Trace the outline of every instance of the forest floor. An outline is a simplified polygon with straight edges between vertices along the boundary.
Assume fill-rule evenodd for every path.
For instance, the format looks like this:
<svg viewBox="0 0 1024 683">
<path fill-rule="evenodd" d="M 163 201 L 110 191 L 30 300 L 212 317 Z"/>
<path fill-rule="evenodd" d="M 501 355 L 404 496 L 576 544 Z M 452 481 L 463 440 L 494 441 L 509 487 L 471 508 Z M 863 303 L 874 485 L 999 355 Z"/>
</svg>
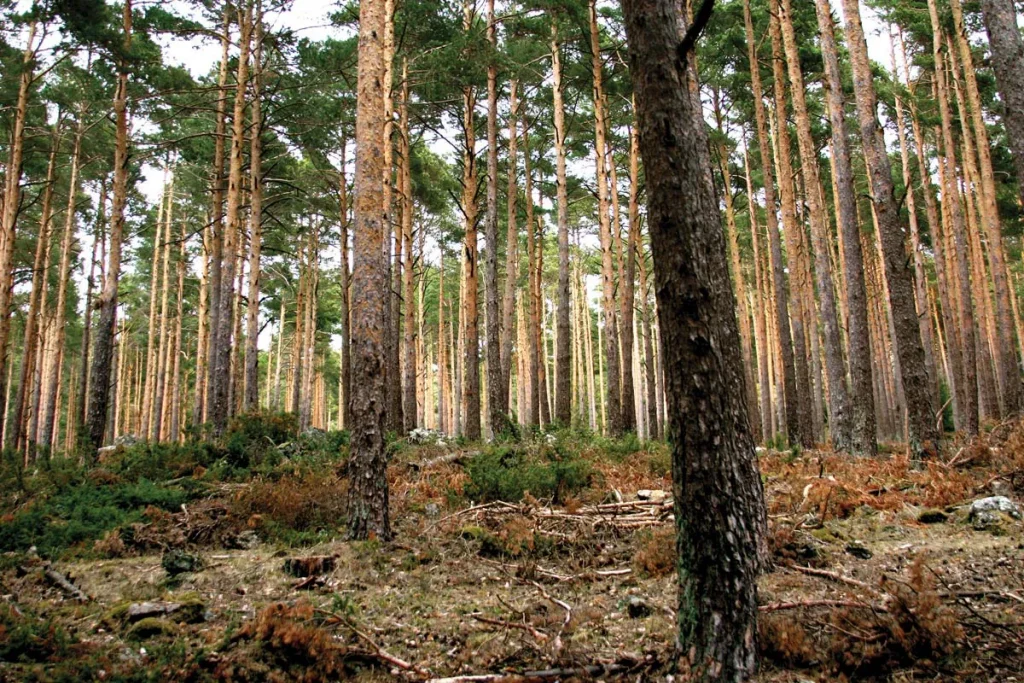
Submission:
<svg viewBox="0 0 1024 683">
<path fill-rule="evenodd" d="M 128 515 L 104 524 L 56 505 L 73 476 L 48 474 L 49 487 L 29 478 L 6 489 L 0 510 L 0 595 L 0 680 L 355 681 L 417 680 L 487 673 L 508 676 L 474 680 L 666 680 L 670 676 L 676 600 L 668 454 L 664 446 L 544 435 L 519 443 L 476 450 L 454 443 L 397 446 L 389 469 L 395 541 L 343 542 L 344 468 L 283 443 L 269 466 L 229 471 L 190 462 L 188 448 L 120 447 L 73 489 L 98 491 L 135 486 L 113 504 Z M 916 468 L 896 452 L 869 461 L 820 451 L 759 452 L 768 498 L 774 570 L 760 579 L 762 681 L 919 680 L 1024 681 L 1024 528 L 1016 510 L 971 512 L 971 502 L 998 494 L 1018 502 L 1024 490 L 1024 424 L 1002 424 L 969 445 L 951 443 L 942 460 Z M 77 524 L 80 540 L 62 549 L 54 538 Z M 160 483 L 128 476 L 131 471 L 179 474 Z M 185 490 L 187 502 L 157 492 Z"/>
</svg>

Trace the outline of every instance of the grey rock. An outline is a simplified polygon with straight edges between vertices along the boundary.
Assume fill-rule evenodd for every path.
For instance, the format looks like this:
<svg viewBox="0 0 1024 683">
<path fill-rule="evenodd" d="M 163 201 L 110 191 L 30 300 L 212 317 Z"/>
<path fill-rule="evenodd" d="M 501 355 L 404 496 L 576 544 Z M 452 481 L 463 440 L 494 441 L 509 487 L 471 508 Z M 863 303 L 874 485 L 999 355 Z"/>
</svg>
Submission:
<svg viewBox="0 0 1024 683">
<path fill-rule="evenodd" d="M 424 508 L 425 515 L 432 518 L 437 517 L 440 513 L 440 509 L 437 503 L 427 503 Z"/>
<path fill-rule="evenodd" d="M 1021 511 L 1018 505 L 1005 496 L 993 496 L 976 500 L 971 505 L 969 511 L 969 519 L 972 521 L 980 514 L 984 512 L 997 512 L 1004 513 L 1015 519 L 1021 519 Z"/>
<path fill-rule="evenodd" d="M 858 543 L 851 543 L 846 546 L 846 552 L 851 555 L 859 559 L 867 560 L 872 558 L 873 554 L 869 549 Z"/>
</svg>

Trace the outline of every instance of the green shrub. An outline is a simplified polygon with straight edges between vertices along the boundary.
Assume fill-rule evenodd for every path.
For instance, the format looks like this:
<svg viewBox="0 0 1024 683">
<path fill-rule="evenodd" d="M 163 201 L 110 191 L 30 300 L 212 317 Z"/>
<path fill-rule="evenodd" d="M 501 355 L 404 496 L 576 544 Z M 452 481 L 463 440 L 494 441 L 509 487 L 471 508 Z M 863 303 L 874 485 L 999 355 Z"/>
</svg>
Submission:
<svg viewBox="0 0 1024 683">
<path fill-rule="evenodd" d="M 466 468 L 469 480 L 465 487 L 465 495 L 474 500 L 483 501 L 503 500 L 513 502 L 521 500 L 526 492 L 538 498 L 549 498 L 561 503 L 568 495 L 579 491 L 590 485 L 594 473 L 590 464 L 571 452 L 560 449 L 546 448 L 534 456 L 519 446 L 499 445 L 471 459 Z"/>
<path fill-rule="evenodd" d="M 53 558 L 58 556 L 68 549 L 100 539 L 108 531 L 141 520 L 144 509 L 150 506 L 174 512 L 194 496 L 181 488 L 160 486 L 144 478 L 136 482 L 98 485 L 87 480 L 62 488 L 51 494 L 37 497 L 30 505 L 15 513 L 0 526 L 0 552 L 23 551 L 34 545 L 41 556 Z"/>
<path fill-rule="evenodd" d="M 224 444 L 226 451 L 226 459 L 229 465 L 234 468 L 247 470 L 260 465 L 273 465 L 281 459 L 278 447 L 294 440 L 298 435 L 298 425 L 296 415 L 289 413 L 250 413 L 236 416 L 231 420 L 224 438 Z"/>
</svg>

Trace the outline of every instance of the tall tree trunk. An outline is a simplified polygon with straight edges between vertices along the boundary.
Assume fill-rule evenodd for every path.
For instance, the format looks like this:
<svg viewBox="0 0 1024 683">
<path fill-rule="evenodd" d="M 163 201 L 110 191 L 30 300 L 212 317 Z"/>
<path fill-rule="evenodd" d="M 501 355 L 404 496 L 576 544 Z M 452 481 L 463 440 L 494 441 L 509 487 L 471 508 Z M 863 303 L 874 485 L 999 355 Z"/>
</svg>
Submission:
<svg viewBox="0 0 1024 683">
<path fill-rule="evenodd" d="M 47 169 L 46 185 L 43 191 L 40 224 L 33 264 L 31 291 L 23 338 L 23 350 L 19 384 L 7 439 L 8 446 L 19 450 L 24 449 L 24 426 L 30 393 L 29 389 L 38 363 L 45 360 L 37 357 L 40 344 L 39 326 L 40 310 L 46 283 L 44 276 L 44 259 L 49 255 L 52 194 L 54 190 L 56 161 L 60 140 L 60 117 L 58 117 L 51 140 L 51 148 Z M 81 121 L 76 136 L 76 151 L 80 144 Z M 73 156 L 73 167 L 77 173 L 77 151 Z"/>
<path fill-rule="evenodd" d="M 148 436 L 151 430 L 155 386 L 158 373 L 156 369 L 159 336 L 154 332 L 158 329 L 157 314 L 157 307 L 159 292 L 159 280 L 161 248 L 161 235 L 164 223 L 164 213 L 169 205 L 171 173 L 170 164 L 165 161 L 162 191 L 153 237 L 149 297 L 149 314 L 147 322 L 152 334 L 147 335 L 146 375 L 142 409 L 144 422 L 143 437 Z"/>
<path fill-rule="evenodd" d="M 880 230 L 879 238 L 884 256 L 884 267 L 896 335 L 895 342 L 907 404 L 909 448 L 915 456 L 935 454 L 939 435 L 935 428 L 928 392 L 928 381 L 923 348 L 917 321 L 913 285 L 913 273 L 908 260 L 905 234 L 895 201 L 890 163 L 877 117 L 877 104 L 861 19 L 858 0 L 843 0 L 847 37 L 854 77 L 854 86 L 861 136 L 871 183 L 872 203 L 876 212 Z"/>
<path fill-rule="evenodd" d="M 951 92 L 947 85 L 945 59 L 942 48 L 944 39 L 935 0 L 928 0 L 933 36 L 933 57 L 935 61 L 935 79 L 937 91 L 937 102 L 941 117 L 943 152 L 940 162 L 944 169 L 942 191 L 943 205 L 949 212 L 953 253 L 959 290 L 959 329 L 964 378 L 964 386 L 961 395 L 963 402 L 962 413 L 966 420 L 964 427 L 969 434 L 976 434 L 978 430 L 977 360 L 976 356 L 974 307 L 972 299 L 969 257 L 966 239 L 966 228 L 957 184 L 956 147 L 953 137 L 951 110 L 949 104 Z"/>
<path fill-rule="evenodd" d="M 753 293 L 754 309 L 754 333 L 756 344 L 756 359 L 758 370 L 758 382 L 760 386 L 759 408 L 760 434 L 762 441 L 772 438 L 772 415 L 771 389 L 769 375 L 769 350 L 767 318 L 767 299 L 763 296 L 765 276 L 762 266 L 761 230 L 758 224 L 757 213 L 758 209 L 754 194 L 746 139 L 744 139 L 744 169 L 747 193 L 749 222 L 751 232 L 755 277 L 755 288 Z M 752 434 L 756 435 L 758 430 L 752 425 Z"/>
<path fill-rule="evenodd" d="M 151 324 L 151 334 L 159 328 L 156 357 L 153 411 L 149 437 L 155 442 L 161 441 L 163 435 L 165 404 L 168 372 L 169 326 L 168 314 L 171 242 L 171 226 L 173 218 L 174 194 L 174 170 L 172 166 L 170 183 L 168 190 L 167 206 L 164 216 L 163 238 L 158 239 L 162 256 L 160 296 L 161 301 L 158 326 Z"/>
<path fill-rule="evenodd" d="M 960 53 L 978 156 L 981 193 L 981 219 L 988 242 L 987 251 L 994 295 L 996 327 L 998 336 L 997 353 L 998 379 L 1003 414 L 1015 413 L 1024 408 L 1024 391 L 1022 391 L 1016 334 L 1010 290 L 1005 263 L 1005 257 L 988 133 L 984 118 L 973 59 L 964 24 L 960 0 L 950 0 L 958 46 Z M 1024 45 L 1019 50 L 1021 57 L 1018 68 L 1024 71 Z M 993 67 L 1004 57 L 994 54 L 996 47 L 993 43 Z"/>
<path fill-rule="evenodd" d="M 497 105 L 498 93 L 496 56 L 491 59 L 487 69 L 487 183 L 485 225 L 485 234 L 487 245 L 484 279 L 486 314 L 486 345 L 488 410 L 492 434 L 497 435 L 508 430 L 508 381 L 502 370 L 501 349 L 501 326 L 502 318 L 499 312 L 498 273 L 498 235 L 497 196 L 498 192 Z M 494 0 L 487 0 L 487 39 L 493 51 L 497 49 Z"/>
<path fill-rule="evenodd" d="M 638 147 L 635 108 L 635 103 L 633 109 L 633 122 L 629 129 L 630 148 L 629 161 L 629 172 L 630 184 L 628 206 L 629 229 L 625 259 L 625 271 L 622 286 L 622 302 L 620 306 L 622 315 L 623 345 L 623 379 L 624 427 L 638 432 L 638 421 L 636 417 L 634 379 L 638 374 L 639 364 L 634 361 L 634 343 L 638 338 L 637 327 L 635 323 L 635 287 L 637 250 L 641 241 L 638 190 L 638 163 L 639 151 L 633 147 Z"/>
<path fill-rule="evenodd" d="M 981 9 L 991 49 L 991 61 L 1003 107 L 1002 117 L 1015 164 L 1021 201 L 1024 205 L 1024 40 L 1018 27 L 1014 0 L 980 0 Z"/>
<path fill-rule="evenodd" d="M 99 248 L 104 239 L 105 231 L 107 193 L 106 188 L 106 178 L 100 180 L 99 204 L 97 214 L 95 231 L 93 237 L 93 247 L 87 279 L 85 305 L 78 380 L 76 385 L 77 393 L 75 404 L 74 423 L 78 432 L 75 439 L 80 439 L 85 422 L 86 406 L 89 386 L 90 364 L 90 340 L 92 328 L 93 294 L 94 290 Z"/>
<path fill-rule="evenodd" d="M 749 308 L 741 262 L 732 189 L 732 178 L 729 166 L 729 152 L 724 142 L 719 142 L 716 149 L 723 181 L 723 191 L 728 242 L 730 271 L 738 317 L 747 397 L 748 418 L 751 428 L 752 437 L 756 443 L 761 440 L 759 433 L 760 421 L 757 400 L 757 386 L 754 378 L 755 362 L 752 351 Z M 725 137 L 719 94 L 715 91 L 715 115 L 720 135 Z"/>
<path fill-rule="evenodd" d="M 819 314 L 823 329 L 824 357 L 829 389 L 827 393 L 830 430 L 834 447 L 845 450 L 854 446 L 839 317 L 836 303 L 829 248 L 828 217 L 819 188 L 821 184 L 818 169 L 819 159 L 811 131 L 810 120 L 805 99 L 805 89 L 792 17 L 791 0 L 781 0 L 778 5 L 781 28 L 791 86 L 792 101 L 796 122 L 798 143 L 806 191 L 805 195 L 809 208 L 812 246 L 814 255 L 814 269 L 817 281 Z M 816 328 L 810 332 L 816 336 Z"/>
<path fill-rule="evenodd" d="M 224 278 L 223 269 L 225 257 L 224 241 L 225 235 L 224 196 L 225 188 L 224 165 L 228 90 L 227 86 L 231 19 L 231 4 L 225 3 L 223 14 L 221 40 L 222 51 L 218 77 L 218 99 L 216 109 L 216 119 L 212 181 L 213 186 L 212 199 L 211 243 L 209 297 L 209 320 L 205 353 L 206 373 L 201 401 L 202 407 L 196 411 L 202 422 L 212 420 L 211 409 L 216 393 L 222 393 L 226 397 L 226 391 L 220 384 L 225 381 L 221 345 L 229 342 L 221 338 L 221 314 L 225 308 L 221 302 Z M 217 399 L 225 402 L 226 398 Z M 230 354 L 229 350 L 222 353 Z"/>
<path fill-rule="evenodd" d="M 620 378 L 617 302 L 615 292 L 613 243 L 608 213 L 609 209 L 608 184 L 606 166 L 606 131 L 602 77 L 602 62 L 596 13 L 596 0 L 590 0 L 589 6 L 593 104 L 595 116 L 595 141 L 596 177 L 601 256 L 602 309 L 604 320 L 604 347 L 607 369 L 607 376 L 605 400 L 608 418 L 605 428 L 606 433 L 614 438 L 623 432 Z M 564 168 L 559 177 L 559 192 L 564 194 Z M 564 137 L 564 129 L 556 135 Z M 564 157 L 561 161 L 564 167 Z"/>
<path fill-rule="evenodd" d="M 117 81 L 113 104 L 115 127 L 114 174 L 108 258 L 99 305 L 99 320 L 97 325 L 92 363 L 90 394 L 88 409 L 88 432 L 91 445 L 95 450 L 102 446 L 106 430 L 114 346 L 117 301 L 128 186 L 128 71 L 129 63 L 123 58 L 118 65 Z M 131 50 L 132 10 L 131 0 L 125 0 L 123 12 L 124 46 L 126 54 Z"/>
<path fill-rule="evenodd" d="M 250 150 L 250 224 L 249 277 L 247 301 L 243 412 L 255 412 L 259 406 L 258 367 L 259 304 L 261 269 L 263 180 L 262 157 L 262 137 L 263 121 L 261 105 L 262 72 L 263 24 L 262 3 L 257 0 L 257 15 L 254 20 L 253 85 L 253 95 L 251 107 L 252 124 Z"/>
<path fill-rule="evenodd" d="M 551 27 L 551 43 L 553 82 L 554 138 L 556 157 L 556 180 L 558 235 L 558 260 L 557 311 L 556 332 L 557 336 L 555 378 L 555 400 L 554 419 L 563 425 L 569 425 L 571 418 L 571 377 L 569 259 L 568 202 L 566 183 L 565 124 L 560 47 L 557 26 L 553 17 Z"/>
<path fill-rule="evenodd" d="M 181 438 L 181 413 L 182 409 L 181 388 L 181 372 L 184 292 L 186 263 L 186 244 L 188 236 L 187 224 L 183 221 L 181 227 L 177 268 L 177 284 L 175 322 L 172 344 L 172 358 L 170 404 L 168 422 L 168 431 L 169 439 L 176 444 Z"/>
<path fill-rule="evenodd" d="M 0 207 L 0 367 L 8 364 L 8 348 L 10 329 L 10 312 L 13 293 L 13 260 L 17 221 L 20 209 L 22 171 L 26 118 L 31 85 L 34 81 L 34 63 L 36 56 L 35 38 L 37 26 L 34 20 L 30 25 L 25 49 L 23 53 L 17 100 L 15 107 L 5 177 L 4 193 Z M 0 372 L 0 396 L 8 396 L 10 387 L 6 384 L 8 373 Z M 3 417 L 4 430 L 7 431 L 9 401 L 6 401 Z M 0 442 L 10 443 L 6 436 Z"/>
<path fill-rule="evenodd" d="M 503 386 L 509 388 L 511 381 L 513 338 L 513 316 L 516 311 L 516 294 L 519 276 L 518 243 L 519 238 L 517 208 L 518 191 L 517 178 L 517 152 L 518 130 L 517 116 L 519 104 L 517 98 L 517 80 L 512 78 L 509 85 L 509 104 L 508 133 L 509 137 L 508 154 L 508 172 L 506 200 L 507 225 L 506 234 L 505 283 L 502 305 L 501 366 Z M 524 385 L 528 385 L 533 375 L 524 378 L 523 373 L 518 373 L 518 390 L 521 394 Z M 525 406 L 520 406 L 518 420 L 524 424 L 531 424 L 531 419 L 524 414 Z M 526 348 L 519 346 L 517 341 L 517 352 L 522 359 Z M 516 339 L 522 338 L 521 333 Z"/>
<path fill-rule="evenodd" d="M 796 214 L 796 196 L 787 111 L 787 92 L 780 25 L 776 12 L 769 12 L 769 25 L 772 47 L 773 82 L 775 106 L 774 130 L 776 170 L 780 191 L 782 223 L 786 244 L 786 263 L 789 273 L 789 311 L 793 345 L 796 395 L 795 400 L 801 417 L 798 434 L 789 436 L 804 446 L 811 446 L 816 437 L 813 426 L 813 393 L 810 381 L 810 365 L 811 354 L 808 348 L 806 329 L 811 315 L 806 306 L 808 295 L 813 296 L 809 262 L 803 227 Z M 794 399 L 787 393 L 787 407 Z"/>
<path fill-rule="evenodd" d="M 347 139 L 343 138 L 341 142 L 341 157 L 339 169 L 340 259 L 340 332 L 342 339 L 340 380 L 344 397 L 343 424 L 344 428 L 351 428 L 351 413 L 349 409 L 349 401 L 351 394 L 351 321 L 350 311 L 351 291 L 351 274 L 349 268 L 349 237 L 350 227 L 346 161 Z"/>
<path fill-rule="evenodd" d="M 766 509 L 748 424 L 739 337 L 730 287 L 725 244 L 710 173 L 706 132 L 697 99 L 689 91 L 686 54 L 680 55 L 680 29 L 684 27 L 678 3 L 668 0 L 623 0 L 633 86 L 636 92 L 641 152 L 647 173 L 648 206 L 667 380 L 675 498 L 679 593 L 679 653 L 696 681 L 741 681 L 753 676 L 757 668 L 757 575 L 761 565 L 759 550 L 766 532 Z M 701 414 L 701 420 L 686 419 Z"/>
<path fill-rule="evenodd" d="M 411 164 L 412 149 L 409 126 L 409 93 L 408 60 L 404 57 L 402 73 L 402 99 L 400 107 L 400 143 L 402 152 L 401 181 L 402 219 L 402 235 L 404 250 L 403 282 L 404 286 L 404 404 L 403 408 L 404 428 L 407 433 L 416 428 L 418 415 L 417 404 L 417 348 L 418 344 L 414 271 L 415 262 L 413 250 L 413 219 L 414 205 L 412 193 Z"/>
<path fill-rule="evenodd" d="M 775 297 L 774 304 L 775 334 L 777 338 L 782 362 L 782 401 L 786 411 L 786 431 L 790 439 L 798 440 L 803 432 L 803 422 L 806 415 L 802 416 L 797 399 L 797 385 L 793 345 L 790 329 L 790 316 L 784 266 L 783 265 L 776 204 L 774 172 L 772 166 L 773 151 L 768 133 L 756 47 L 756 42 L 750 8 L 750 0 L 744 0 L 744 13 L 753 100 L 761 160 L 766 209 L 770 266 Z"/>
<path fill-rule="evenodd" d="M 934 336 L 931 323 L 931 309 L 927 276 L 916 208 L 916 194 L 913 188 L 903 103 L 900 95 L 895 95 L 897 133 L 900 149 L 902 173 L 906 195 L 906 199 L 915 273 L 914 281 L 920 332 L 925 354 L 925 363 L 929 378 L 932 413 L 937 413 L 941 407 L 940 400 L 939 378 L 934 358 Z M 891 39 L 891 56 L 894 74 L 898 74 L 895 53 L 895 41 Z"/>
<path fill-rule="evenodd" d="M 228 178 L 227 199 L 224 232 L 219 303 L 216 329 L 210 329 L 216 338 L 215 353 L 211 352 L 210 396 L 208 410 L 208 419 L 212 423 L 214 434 L 223 433 L 230 413 L 232 366 L 233 334 L 235 325 L 234 310 L 236 268 L 242 227 L 242 183 L 243 149 L 245 134 L 245 110 L 253 13 L 252 2 L 246 2 L 244 9 L 240 6 L 237 11 L 240 30 L 240 52 L 237 65 Z"/>
<path fill-rule="evenodd" d="M 43 391 L 43 402 L 40 445 L 46 448 L 50 447 L 58 412 L 57 402 L 60 385 L 59 377 L 61 373 L 60 359 L 63 355 L 66 323 L 67 292 L 72 270 L 71 253 L 74 241 L 76 206 L 79 179 L 81 146 L 85 128 L 84 107 L 79 111 L 79 119 L 73 144 L 64 229 L 62 241 L 56 306 L 55 311 L 55 332 L 54 347 L 57 353 L 48 366 L 44 368 Z"/>
<path fill-rule="evenodd" d="M 542 425 L 542 397 L 545 393 L 545 379 L 543 361 L 541 327 L 542 315 L 538 276 L 538 246 L 536 236 L 537 228 L 534 217 L 533 181 L 528 118 L 524 115 L 522 122 L 522 131 L 524 152 L 525 226 L 527 241 L 527 296 L 529 311 L 528 372 L 533 379 L 532 386 L 533 390 L 529 398 L 529 425 Z"/>
<path fill-rule="evenodd" d="M 476 101 L 472 86 L 466 86 L 463 93 L 463 125 L 464 135 L 463 166 L 463 194 L 462 201 L 465 224 L 465 233 L 463 255 L 464 297 L 460 312 L 464 317 L 465 333 L 461 338 L 464 354 L 462 397 L 465 411 L 464 434 L 469 441 L 481 439 L 481 408 L 479 359 L 478 302 L 478 269 L 477 224 L 478 210 L 476 198 L 478 182 L 476 167 L 474 110 Z M 471 26 L 473 14 L 472 3 L 465 2 L 464 28 L 467 32 Z"/>
<path fill-rule="evenodd" d="M 386 475 L 385 428 L 384 334 L 384 309 L 388 304 L 387 276 L 381 254 L 384 243 L 384 170 L 381 163 L 384 144 L 384 51 L 382 43 L 385 22 L 383 0 L 360 0 L 360 15 L 356 133 L 354 256 L 352 309 L 352 393 L 350 403 L 353 416 L 349 465 L 350 486 L 347 514 L 349 536 L 354 539 L 378 538 L 387 541 L 391 535 L 388 505 L 388 484 Z"/>
</svg>

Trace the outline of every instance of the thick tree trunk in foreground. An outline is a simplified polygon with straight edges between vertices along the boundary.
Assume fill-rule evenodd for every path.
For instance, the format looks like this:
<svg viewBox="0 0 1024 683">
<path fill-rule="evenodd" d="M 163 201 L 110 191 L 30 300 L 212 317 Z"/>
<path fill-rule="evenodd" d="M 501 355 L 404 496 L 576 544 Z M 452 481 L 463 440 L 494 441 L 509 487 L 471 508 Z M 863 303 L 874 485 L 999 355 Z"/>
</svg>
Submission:
<svg viewBox="0 0 1024 683">
<path fill-rule="evenodd" d="M 1002 118 L 1013 154 L 1022 204 L 1024 201 L 1024 41 L 1018 28 L 1014 0 L 979 0 L 991 48 L 991 61 L 1003 107 Z"/>
<path fill-rule="evenodd" d="M 551 39 L 553 86 L 554 128 L 556 160 L 558 245 L 558 270 L 555 375 L 555 395 L 554 420 L 567 427 L 571 421 L 571 353 L 569 263 L 568 205 L 566 181 L 565 128 L 560 47 L 557 27 L 553 18 L 551 28 Z"/>
<path fill-rule="evenodd" d="M 756 643 L 758 551 L 767 526 L 764 499 L 749 430 L 739 338 L 730 287 L 724 237 L 710 176 L 706 129 L 696 101 L 687 87 L 687 68 L 678 51 L 682 21 L 678 4 L 670 0 L 623 0 L 632 76 L 637 99 L 641 152 L 647 173 L 648 204 L 669 406 L 669 440 L 672 445 L 679 584 L 679 653 L 697 681 L 741 681 L 753 676 L 757 667 Z M 702 420 L 685 419 L 689 415 L 702 415 Z"/>
<path fill-rule="evenodd" d="M 99 303 L 99 318 L 95 336 L 90 383 L 88 413 L 88 432 L 91 445 L 95 450 L 102 446 L 106 430 L 114 346 L 118 285 L 121 263 L 121 252 L 125 220 L 125 211 L 128 189 L 128 104 L 127 99 L 128 77 L 128 64 L 122 61 L 118 69 L 117 84 L 113 102 L 115 131 L 114 175 L 108 258 L 104 282 Z M 130 0 L 125 3 L 123 17 L 125 36 L 124 40 L 126 51 L 130 49 L 132 17 Z"/>
<path fill-rule="evenodd" d="M 352 376 L 350 408 L 353 417 L 349 465 L 350 488 L 347 515 L 349 536 L 354 539 L 378 538 L 385 541 L 391 537 L 388 504 L 388 485 L 386 476 L 385 427 L 386 391 L 384 373 L 384 307 L 389 305 L 388 284 L 382 254 L 384 236 L 383 193 L 384 171 L 382 165 L 384 138 L 383 56 L 384 0 L 361 0 L 360 17 L 356 140 L 354 252 L 352 311 Z"/>
<path fill-rule="evenodd" d="M 877 116 L 877 101 L 868 58 L 866 41 L 860 17 L 858 0 L 843 0 L 848 45 L 851 57 L 854 85 L 861 136 L 871 183 L 872 202 L 877 216 L 880 243 L 884 257 L 884 267 L 895 332 L 895 342 L 906 400 L 909 447 L 914 456 L 934 454 L 939 436 L 936 430 L 930 402 L 924 353 L 917 321 L 911 260 L 907 254 L 905 231 L 901 223 L 893 192 L 891 168 Z"/>
</svg>

